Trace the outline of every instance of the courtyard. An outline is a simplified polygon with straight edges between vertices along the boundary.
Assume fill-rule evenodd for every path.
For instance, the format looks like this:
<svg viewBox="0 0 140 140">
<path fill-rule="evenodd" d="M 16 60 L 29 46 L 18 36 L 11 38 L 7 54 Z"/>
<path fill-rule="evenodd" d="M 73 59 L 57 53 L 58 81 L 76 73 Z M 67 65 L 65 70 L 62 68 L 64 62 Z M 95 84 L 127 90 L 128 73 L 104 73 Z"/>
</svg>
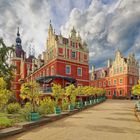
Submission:
<svg viewBox="0 0 140 140">
<path fill-rule="evenodd" d="M 114 140 L 118 139 L 123 140 L 138 140 L 140 137 L 140 124 L 134 114 L 134 109 L 135 101 L 125 100 L 107 100 L 107 101 L 103 103 L 83 111 L 74 115 L 55 122 L 48 124 L 44 126 L 33 129 L 27 132 L 22 133 L 8 138 L 3 139 L 6 140 L 57 140 L 73 140 L 71 139 L 78 140 Z"/>
</svg>

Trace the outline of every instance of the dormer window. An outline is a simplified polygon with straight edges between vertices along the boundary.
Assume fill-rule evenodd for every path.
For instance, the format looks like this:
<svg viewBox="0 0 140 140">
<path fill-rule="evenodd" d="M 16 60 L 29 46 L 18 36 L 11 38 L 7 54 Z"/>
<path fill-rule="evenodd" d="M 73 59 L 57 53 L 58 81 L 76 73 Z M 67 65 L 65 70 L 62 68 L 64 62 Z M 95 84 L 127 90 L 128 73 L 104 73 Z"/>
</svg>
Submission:
<svg viewBox="0 0 140 140">
<path fill-rule="evenodd" d="M 75 59 L 76 57 L 76 52 L 72 51 L 72 58 Z"/>
<path fill-rule="evenodd" d="M 73 41 L 72 46 L 74 49 L 75 47 L 75 43 Z"/>
</svg>

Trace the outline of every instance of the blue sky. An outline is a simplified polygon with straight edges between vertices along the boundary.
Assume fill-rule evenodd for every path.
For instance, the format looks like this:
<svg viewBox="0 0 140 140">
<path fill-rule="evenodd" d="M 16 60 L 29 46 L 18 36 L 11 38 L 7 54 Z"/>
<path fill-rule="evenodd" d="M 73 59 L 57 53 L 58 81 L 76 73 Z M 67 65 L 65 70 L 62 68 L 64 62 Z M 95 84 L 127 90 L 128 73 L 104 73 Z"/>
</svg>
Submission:
<svg viewBox="0 0 140 140">
<path fill-rule="evenodd" d="M 10 45 L 15 43 L 16 33 L 17 28 L 19 25 L 21 34 L 23 46 L 24 50 L 26 50 L 28 55 L 29 46 L 35 47 L 36 53 L 37 56 L 40 53 L 45 50 L 46 46 L 45 47 L 47 36 L 47 31 L 49 24 L 51 18 L 53 26 L 58 34 L 61 32 L 65 37 L 69 37 L 69 33 L 73 26 L 75 26 L 76 30 L 79 31 L 84 41 L 86 41 L 88 45 L 90 52 L 89 54 L 90 58 L 90 68 L 93 63 L 97 67 L 105 66 L 108 58 L 114 58 L 115 50 L 120 49 L 122 53 L 126 56 L 131 52 L 134 52 L 139 62 L 140 60 L 140 7 L 139 9 L 140 1 L 138 0 L 0 0 L 0 37 L 3 37 L 6 43 Z"/>
</svg>

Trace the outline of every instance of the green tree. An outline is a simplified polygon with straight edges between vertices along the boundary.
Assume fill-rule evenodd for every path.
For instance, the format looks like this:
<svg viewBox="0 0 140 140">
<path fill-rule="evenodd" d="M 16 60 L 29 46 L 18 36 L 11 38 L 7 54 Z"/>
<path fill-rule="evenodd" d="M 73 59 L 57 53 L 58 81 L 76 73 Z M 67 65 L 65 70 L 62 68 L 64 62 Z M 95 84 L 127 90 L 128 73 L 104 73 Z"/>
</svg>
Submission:
<svg viewBox="0 0 140 140">
<path fill-rule="evenodd" d="M 21 92 L 20 95 L 21 98 L 24 99 L 26 98 L 29 99 L 30 103 L 31 101 L 32 108 L 32 112 L 36 112 L 37 103 L 39 100 L 39 98 L 41 94 L 40 88 L 39 84 L 34 81 L 30 81 L 32 82 L 29 82 L 22 84 L 20 92 Z"/>
<path fill-rule="evenodd" d="M 4 77 L 0 77 L 0 110 L 2 110 L 8 102 L 10 98 L 11 94 L 11 91 L 7 90 L 6 87 L 7 85 L 3 78 Z"/>
<path fill-rule="evenodd" d="M 76 95 L 83 95 L 84 93 L 83 87 L 81 86 L 79 86 L 75 89 Z"/>
<path fill-rule="evenodd" d="M 0 77 L 4 77 L 5 82 L 6 80 L 7 86 L 10 90 L 11 82 L 11 81 L 13 77 L 13 71 L 15 68 L 16 67 L 8 62 L 8 61 L 11 55 L 14 51 L 14 47 L 13 45 L 9 47 L 7 46 L 6 45 L 3 40 L 4 39 L 0 38 Z"/>
<path fill-rule="evenodd" d="M 53 84 L 52 91 L 54 92 L 52 94 L 55 99 L 56 105 L 59 106 L 59 104 L 58 100 L 62 98 L 63 97 L 65 92 L 64 89 L 62 89 L 61 85 L 57 84 Z"/>
<path fill-rule="evenodd" d="M 71 104 L 75 104 L 76 100 L 77 91 L 76 90 L 75 86 L 72 84 L 67 87 L 66 88 L 66 94 L 70 99 Z"/>
<path fill-rule="evenodd" d="M 132 89 L 132 94 L 136 95 L 140 95 L 140 80 L 139 80 L 137 85 L 133 86 Z"/>
</svg>

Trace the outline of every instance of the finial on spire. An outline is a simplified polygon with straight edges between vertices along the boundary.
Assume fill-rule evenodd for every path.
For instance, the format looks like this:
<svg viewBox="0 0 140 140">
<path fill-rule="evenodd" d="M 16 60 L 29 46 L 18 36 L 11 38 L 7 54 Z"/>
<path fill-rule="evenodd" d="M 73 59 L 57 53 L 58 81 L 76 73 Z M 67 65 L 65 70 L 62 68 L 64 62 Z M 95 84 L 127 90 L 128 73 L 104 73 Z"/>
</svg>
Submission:
<svg viewBox="0 0 140 140">
<path fill-rule="evenodd" d="M 52 30 L 53 33 L 52 23 L 51 25 L 51 19 L 50 21 L 50 25 L 49 29 Z"/>
<path fill-rule="evenodd" d="M 19 30 L 19 26 L 17 29 L 17 36 L 20 36 Z"/>
<path fill-rule="evenodd" d="M 76 31 L 74 27 L 74 25 L 72 31 L 76 33 Z"/>
</svg>

